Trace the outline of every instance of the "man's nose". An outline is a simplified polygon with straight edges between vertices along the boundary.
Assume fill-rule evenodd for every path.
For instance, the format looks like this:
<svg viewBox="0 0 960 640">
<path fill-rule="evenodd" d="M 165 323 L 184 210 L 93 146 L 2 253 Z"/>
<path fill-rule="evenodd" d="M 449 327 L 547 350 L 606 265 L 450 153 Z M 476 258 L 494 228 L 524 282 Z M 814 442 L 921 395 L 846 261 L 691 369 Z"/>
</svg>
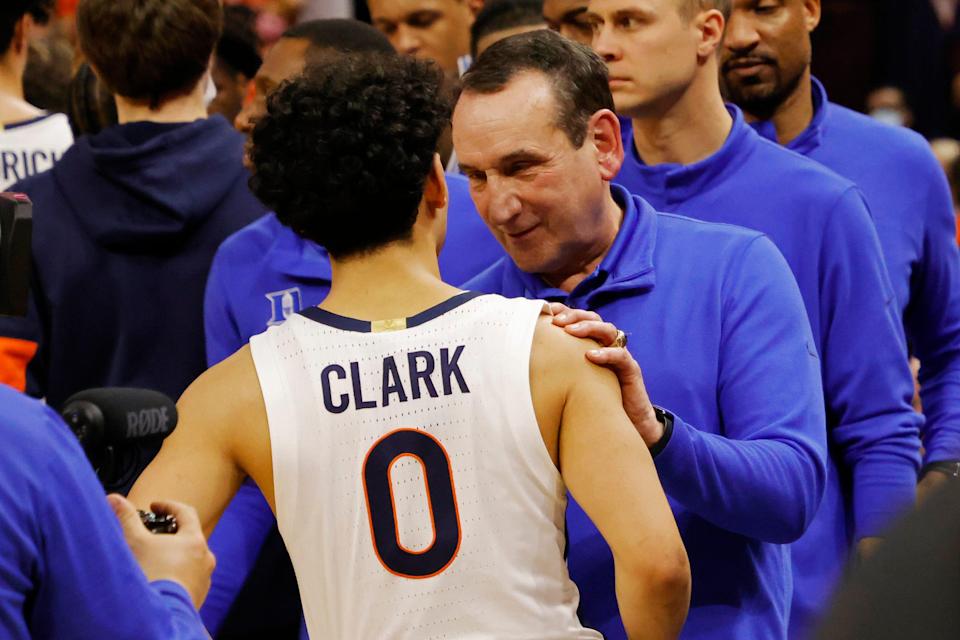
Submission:
<svg viewBox="0 0 960 640">
<path fill-rule="evenodd" d="M 608 63 L 620 58 L 620 50 L 606 25 L 602 25 L 594 28 L 591 42 L 591 46 L 597 54 L 603 58 Z"/>
<path fill-rule="evenodd" d="M 742 54 L 747 53 L 757 46 L 760 41 L 760 36 L 753 21 L 741 11 L 734 11 L 731 15 L 726 27 L 724 38 L 724 45 L 730 52 Z"/>
<path fill-rule="evenodd" d="M 415 56 L 422 46 L 421 40 L 414 30 L 406 25 L 402 24 L 398 26 L 392 39 L 392 43 L 399 54 Z"/>
<path fill-rule="evenodd" d="M 506 225 L 522 211 L 522 202 L 515 190 L 502 178 L 493 177 L 488 179 L 487 189 L 489 194 L 488 213 L 488 219 L 492 225 Z"/>
</svg>

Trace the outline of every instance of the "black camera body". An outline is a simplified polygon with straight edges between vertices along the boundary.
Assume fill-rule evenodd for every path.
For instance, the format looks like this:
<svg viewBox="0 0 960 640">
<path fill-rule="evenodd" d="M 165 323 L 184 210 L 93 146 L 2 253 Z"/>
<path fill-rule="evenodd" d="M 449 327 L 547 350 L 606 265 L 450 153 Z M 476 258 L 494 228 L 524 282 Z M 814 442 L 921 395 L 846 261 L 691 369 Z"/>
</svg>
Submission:
<svg viewBox="0 0 960 640">
<path fill-rule="evenodd" d="M 25 194 L 0 192 L 0 315 L 23 317 L 27 316 L 32 258 L 32 204 Z"/>
</svg>

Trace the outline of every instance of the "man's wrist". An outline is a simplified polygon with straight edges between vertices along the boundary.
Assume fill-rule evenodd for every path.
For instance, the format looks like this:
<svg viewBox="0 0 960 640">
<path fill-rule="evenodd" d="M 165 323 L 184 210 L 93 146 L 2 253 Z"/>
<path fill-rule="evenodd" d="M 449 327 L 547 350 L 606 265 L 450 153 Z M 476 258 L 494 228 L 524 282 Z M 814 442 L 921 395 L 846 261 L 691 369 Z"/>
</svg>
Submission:
<svg viewBox="0 0 960 640">
<path fill-rule="evenodd" d="M 926 464 L 921 470 L 920 478 L 922 479 L 933 471 L 950 478 L 960 479 L 960 460 L 949 460 L 947 461 L 939 461 Z"/>
<path fill-rule="evenodd" d="M 654 405 L 653 408 L 656 420 L 660 427 L 660 437 L 653 443 L 649 447 L 651 455 L 654 458 L 665 449 L 671 438 L 674 428 L 674 418 L 673 414 L 661 408 Z"/>
</svg>

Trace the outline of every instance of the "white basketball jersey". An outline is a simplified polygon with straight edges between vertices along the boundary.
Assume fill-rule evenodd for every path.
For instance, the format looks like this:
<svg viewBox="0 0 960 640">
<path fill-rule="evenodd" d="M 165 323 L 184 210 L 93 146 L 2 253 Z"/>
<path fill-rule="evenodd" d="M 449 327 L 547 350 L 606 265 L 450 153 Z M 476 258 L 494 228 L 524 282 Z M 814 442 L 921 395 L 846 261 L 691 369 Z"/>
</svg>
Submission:
<svg viewBox="0 0 960 640">
<path fill-rule="evenodd" d="M 531 399 L 529 368 L 532 336 L 544 303 L 465 293 L 411 318 L 370 323 L 338 316 L 314 307 L 251 339 L 251 348 L 268 415 L 278 524 L 296 571 L 309 634 L 314 639 L 379 640 L 448 638 L 536 640 L 602 637 L 581 625 L 576 614 L 579 596 L 564 562 L 566 491 L 541 437 Z"/>
<path fill-rule="evenodd" d="M 0 129 L 0 191 L 4 191 L 12 185 L 28 177 L 50 169 L 60 158 L 74 140 L 67 116 L 57 113 L 42 116 L 25 122 L 12 124 Z"/>
</svg>

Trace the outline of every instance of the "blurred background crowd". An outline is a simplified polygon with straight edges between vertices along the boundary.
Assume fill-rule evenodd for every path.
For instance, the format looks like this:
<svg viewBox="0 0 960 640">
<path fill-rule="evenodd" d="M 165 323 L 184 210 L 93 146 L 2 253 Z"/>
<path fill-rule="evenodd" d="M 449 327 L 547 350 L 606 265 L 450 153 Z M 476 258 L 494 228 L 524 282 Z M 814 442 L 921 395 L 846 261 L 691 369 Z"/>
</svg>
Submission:
<svg viewBox="0 0 960 640">
<path fill-rule="evenodd" d="M 957 203 L 960 180 L 960 12 L 956 0 L 834 0 L 823 3 L 821 24 L 813 34 L 814 49 L 813 74 L 823 82 L 833 102 L 871 115 L 885 122 L 914 129 L 929 140 L 948 177 Z M 232 121 L 254 93 L 251 82 L 263 54 L 292 25 L 317 18 L 352 17 L 368 21 L 371 15 L 364 0 L 226 0 L 226 23 L 213 74 L 218 96 L 209 109 Z M 101 118 L 112 119 L 113 102 L 106 93 L 90 92 L 96 81 L 78 52 L 73 18 L 78 0 L 56 0 L 56 18 L 43 27 L 44 37 L 34 40 L 24 81 L 27 101 L 42 109 L 69 114 L 75 135 L 92 132 Z"/>
</svg>

